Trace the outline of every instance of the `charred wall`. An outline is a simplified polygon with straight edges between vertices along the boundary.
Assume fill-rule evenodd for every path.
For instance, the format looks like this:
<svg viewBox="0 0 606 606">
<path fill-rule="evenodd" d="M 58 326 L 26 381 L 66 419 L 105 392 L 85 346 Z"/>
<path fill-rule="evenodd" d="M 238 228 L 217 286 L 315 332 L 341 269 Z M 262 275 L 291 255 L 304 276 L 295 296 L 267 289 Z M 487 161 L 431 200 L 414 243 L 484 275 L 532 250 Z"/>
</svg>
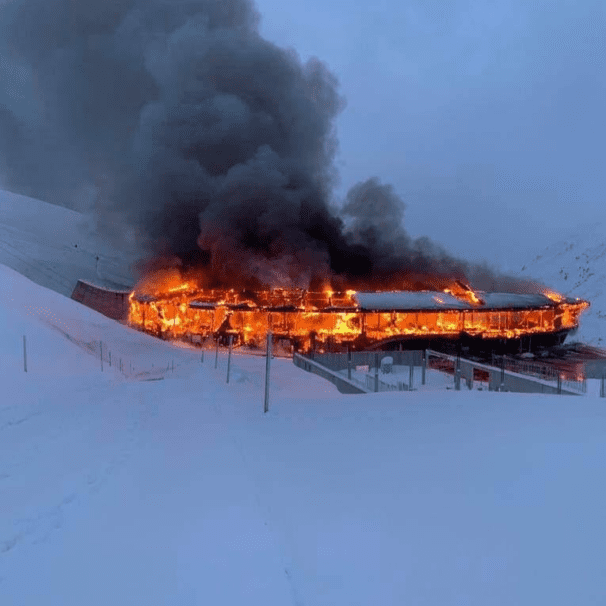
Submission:
<svg viewBox="0 0 606 606">
<path fill-rule="evenodd" d="M 71 298 L 96 311 L 108 317 L 121 322 L 125 322 L 128 318 L 129 303 L 128 298 L 131 291 L 116 291 L 107 289 L 79 280 L 72 293 Z"/>
</svg>

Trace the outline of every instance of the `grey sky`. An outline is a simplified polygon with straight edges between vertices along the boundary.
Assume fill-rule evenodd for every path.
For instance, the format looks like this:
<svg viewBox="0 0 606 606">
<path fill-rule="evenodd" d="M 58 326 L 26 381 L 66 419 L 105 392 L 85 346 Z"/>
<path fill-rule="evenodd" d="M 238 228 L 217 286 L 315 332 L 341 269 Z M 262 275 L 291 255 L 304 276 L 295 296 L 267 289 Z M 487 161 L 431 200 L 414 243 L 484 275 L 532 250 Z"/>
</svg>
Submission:
<svg viewBox="0 0 606 606">
<path fill-rule="evenodd" d="M 484 1 L 378 0 L 372 3 L 339 0 L 308 0 L 304 3 L 286 3 L 280 0 L 258 0 L 263 35 L 277 44 L 294 47 L 304 59 L 313 54 L 326 61 L 339 80 L 348 105 L 338 119 L 340 193 L 370 174 L 392 184 L 406 203 L 406 227 L 413 236 L 427 235 L 443 243 L 452 252 L 471 259 L 482 257 L 515 271 L 526 260 L 528 253 L 550 242 L 571 225 L 605 218 L 606 164 L 606 4 L 601 0 Z"/>
</svg>

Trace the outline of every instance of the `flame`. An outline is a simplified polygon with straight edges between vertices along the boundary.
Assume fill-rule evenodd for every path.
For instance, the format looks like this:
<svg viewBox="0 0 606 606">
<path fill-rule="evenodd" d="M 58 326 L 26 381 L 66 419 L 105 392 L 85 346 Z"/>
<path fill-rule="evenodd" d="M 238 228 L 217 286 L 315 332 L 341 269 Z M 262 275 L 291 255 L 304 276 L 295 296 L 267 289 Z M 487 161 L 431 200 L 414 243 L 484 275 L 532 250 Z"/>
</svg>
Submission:
<svg viewBox="0 0 606 606">
<path fill-rule="evenodd" d="M 195 280 L 184 280 L 174 273 L 166 272 L 147 280 L 129 296 L 129 320 L 131 325 L 165 338 L 207 338 L 233 334 L 238 345 L 262 346 L 270 329 L 277 339 L 286 339 L 298 350 L 308 351 L 314 346 L 327 349 L 332 345 L 352 344 L 366 340 L 379 341 L 391 338 L 445 336 L 455 337 L 463 332 L 482 338 L 517 338 L 524 335 L 552 333 L 577 327 L 580 314 L 589 304 L 580 300 L 569 300 L 549 291 L 552 305 L 538 308 L 494 310 L 481 307 L 484 303 L 478 293 L 459 281 L 443 292 L 471 304 L 468 309 L 449 309 L 438 292 L 433 299 L 445 308 L 417 311 L 368 311 L 360 309 L 355 298 L 356 291 L 348 290 L 341 292 L 326 287 L 322 292 L 310 292 L 299 289 L 276 288 L 253 292 L 242 292 L 235 289 L 200 289 Z"/>
<path fill-rule="evenodd" d="M 551 300 L 557 303 L 559 303 L 563 301 L 565 297 L 562 295 L 554 291 L 546 290 L 543 294 Z M 575 300 L 579 300 L 581 299 L 577 299 Z"/>
<path fill-rule="evenodd" d="M 464 301 L 472 304 L 473 305 L 481 305 L 485 302 L 479 297 L 477 293 L 472 290 L 470 286 L 459 280 L 455 280 L 453 284 L 448 288 L 443 289 L 445 293 Z"/>
</svg>

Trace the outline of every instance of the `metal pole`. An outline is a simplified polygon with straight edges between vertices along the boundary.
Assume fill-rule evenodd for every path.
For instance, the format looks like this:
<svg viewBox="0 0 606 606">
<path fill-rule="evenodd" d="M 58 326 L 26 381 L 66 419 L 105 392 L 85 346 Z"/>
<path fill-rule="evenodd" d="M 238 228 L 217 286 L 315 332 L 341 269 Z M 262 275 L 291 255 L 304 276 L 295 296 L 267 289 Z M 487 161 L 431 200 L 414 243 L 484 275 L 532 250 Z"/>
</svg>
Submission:
<svg viewBox="0 0 606 606">
<path fill-rule="evenodd" d="M 272 346 L 272 333 L 268 331 L 267 335 L 266 356 L 266 371 L 265 384 L 264 407 L 264 413 L 267 413 L 269 408 L 269 399 L 270 377 L 271 352 Z"/>
<path fill-rule="evenodd" d="M 23 339 L 23 352 L 24 368 L 24 372 L 27 372 L 27 360 L 26 341 L 26 337 L 24 334 Z"/>
<path fill-rule="evenodd" d="M 216 347 L 216 348 L 215 366 L 214 366 L 216 370 L 218 363 L 219 344 L 219 339 L 217 336 Z"/>
<path fill-rule="evenodd" d="M 232 351 L 233 335 L 229 335 L 229 350 L 228 357 L 227 372 L 226 383 L 229 383 L 230 371 L 231 361 Z"/>
<path fill-rule="evenodd" d="M 422 370 L 422 385 L 426 385 L 426 376 L 427 362 L 428 356 L 427 349 L 425 349 L 423 353 Z"/>
<path fill-rule="evenodd" d="M 460 357 L 458 354 L 456 359 L 455 374 L 455 390 L 460 390 Z"/>
</svg>

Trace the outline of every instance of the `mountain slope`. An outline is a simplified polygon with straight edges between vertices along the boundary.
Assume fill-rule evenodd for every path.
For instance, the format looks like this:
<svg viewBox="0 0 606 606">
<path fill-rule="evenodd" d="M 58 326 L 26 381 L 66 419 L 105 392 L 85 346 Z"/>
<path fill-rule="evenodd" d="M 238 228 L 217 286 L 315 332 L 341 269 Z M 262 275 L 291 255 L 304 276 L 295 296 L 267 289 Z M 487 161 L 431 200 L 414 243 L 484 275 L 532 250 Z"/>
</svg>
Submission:
<svg viewBox="0 0 606 606">
<path fill-rule="evenodd" d="M 117 254 L 116 249 L 96 235 L 91 220 L 78 212 L 28 197 L 0 190 L 0 263 L 13 269 L 40 285 L 49 288 L 66 296 L 70 295 L 78 279 L 84 279 L 107 287 L 132 284 L 133 278 L 130 267 L 135 258 L 132 252 L 122 251 Z"/>
<path fill-rule="evenodd" d="M 589 225 L 583 225 L 569 232 L 560 240 L 542 250 L 521 269 L 521 276 L 532 278 L 568 296 L 579 297 L 588 300 L 592 306 L 581 316 L 581 324 L 577 334 L 568 340 L 578 340 L 598 346 L 606 346 L 606 232 L 604 223 L 594 223 Z"/>
</svg>

